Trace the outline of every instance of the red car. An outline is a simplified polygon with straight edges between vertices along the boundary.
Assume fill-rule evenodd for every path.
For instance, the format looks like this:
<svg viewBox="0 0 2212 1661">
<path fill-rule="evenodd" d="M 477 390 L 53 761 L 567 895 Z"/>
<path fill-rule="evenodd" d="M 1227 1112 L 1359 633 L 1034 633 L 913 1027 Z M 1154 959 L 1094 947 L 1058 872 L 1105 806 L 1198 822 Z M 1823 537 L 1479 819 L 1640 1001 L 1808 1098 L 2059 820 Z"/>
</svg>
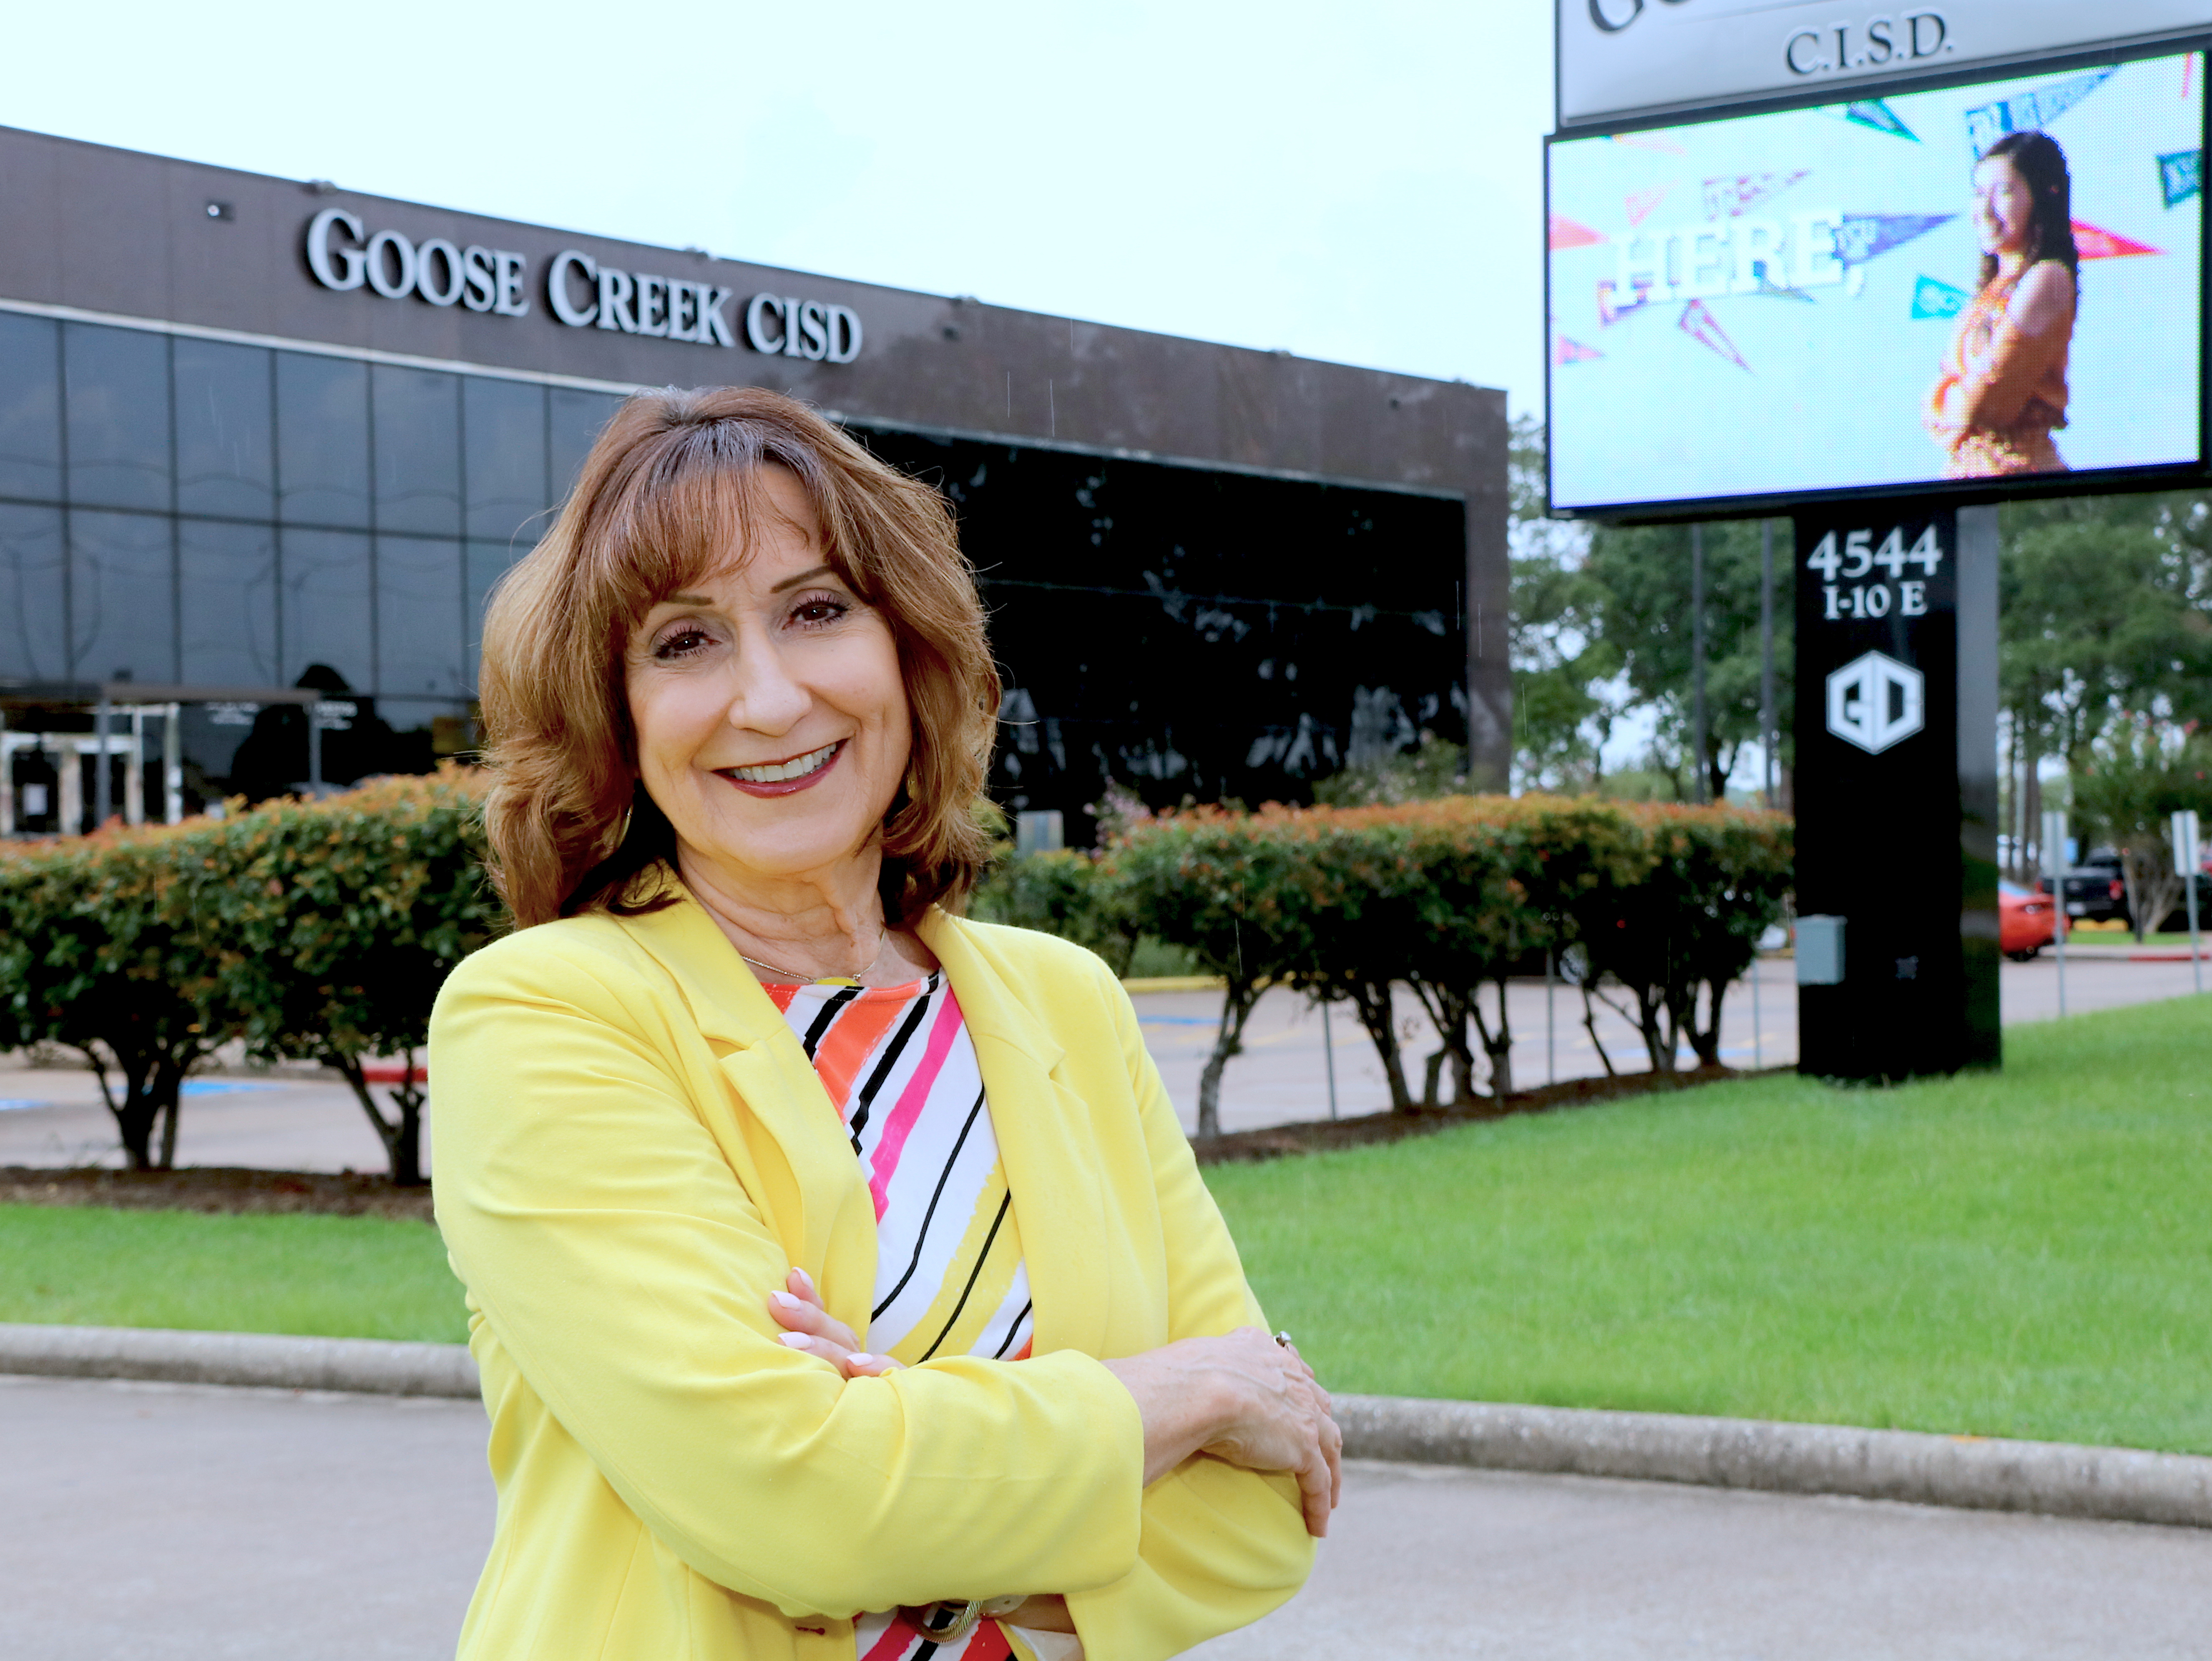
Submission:
<svg viewBox="0 0 2212 1661">
<path fill-rule="evenodd" d="M 2000 945 L 2005 957 L 2021 963 L 2033 958 L 2054 937 L 2054 897 L 2047 892 L 2032 891 L 2007 880 L 1999 883 Z"/>
</svg>

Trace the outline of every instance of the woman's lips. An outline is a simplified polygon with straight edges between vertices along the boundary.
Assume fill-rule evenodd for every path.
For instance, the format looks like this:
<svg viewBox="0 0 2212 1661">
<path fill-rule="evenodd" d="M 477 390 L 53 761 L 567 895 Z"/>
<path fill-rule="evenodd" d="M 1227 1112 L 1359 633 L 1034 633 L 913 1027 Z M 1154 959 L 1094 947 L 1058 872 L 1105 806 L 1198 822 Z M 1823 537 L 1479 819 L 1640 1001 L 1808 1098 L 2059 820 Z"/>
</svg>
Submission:
<svg viewBox="0 0 2212 1661">
<path fill-rule="evenodd" d="M 784 797 L 812 787 L 823 780 L 842 755 L 848 741 L 839 741 L 783 762 L 748 768 L 715 770 L 719 775 L 742 792 L 757 797 Z M 757 772 L 810 764 L 813 764 L 794 776 L 764 780 L 739 777 L 740 772 Z"/>
</svg>

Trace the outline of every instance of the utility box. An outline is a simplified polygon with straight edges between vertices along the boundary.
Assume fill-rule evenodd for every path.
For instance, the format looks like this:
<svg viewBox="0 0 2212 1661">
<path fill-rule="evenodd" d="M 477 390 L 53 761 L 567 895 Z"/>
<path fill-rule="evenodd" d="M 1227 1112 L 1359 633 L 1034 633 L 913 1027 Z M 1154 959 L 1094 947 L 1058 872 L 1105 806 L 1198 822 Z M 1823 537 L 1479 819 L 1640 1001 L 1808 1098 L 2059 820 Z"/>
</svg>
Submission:
<svg viewBox="0 0 2212 1661">
<path fill-rule="evenodd" d="M 1845 918 L 1838 916 L 1803 916 L 1796 919 L 1795 955 L 1796 983 L 1802 986 L 1832 986 L 1844 983 L 1845 959 Z"/>
<path fill-rule="evenodd" d="M 1061 810 L 1033 810 L 1020 812 L 1016 816 L 1016 837 L 1017 852 L 1023 855 L 1061 850 L 1065 846 L 1064 819 Z"/>
</svg>

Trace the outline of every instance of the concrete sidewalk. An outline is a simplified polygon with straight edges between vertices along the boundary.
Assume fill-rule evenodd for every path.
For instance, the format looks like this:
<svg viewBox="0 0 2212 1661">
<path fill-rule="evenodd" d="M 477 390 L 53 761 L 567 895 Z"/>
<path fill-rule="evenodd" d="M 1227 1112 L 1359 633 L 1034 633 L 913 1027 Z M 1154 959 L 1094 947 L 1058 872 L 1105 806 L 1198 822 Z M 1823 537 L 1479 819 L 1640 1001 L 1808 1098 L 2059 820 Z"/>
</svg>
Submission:
<svg viewBox="0 0 2212 1661">
<path fill-rule="evenodd" d="M 1734 1661 L 1847 1661 L 2197 1657 L 2212 1623 L 2212 1532 L 1646 1484 L 1359 1463 L 1310 1590 L 1264 1623 L 1195 1652 L 1212 1661 L 1332 1661 L 1378 1649 L 1533 1661 L 1723 1657 Z M 10 1479 L 0 1530 L 9 1591 L 0 1601 L 0 1652 L 13 1661 L 427 1661 L 448 1656 L 490 1531 L 482 1409 L 463 1402 L 59 1379 L 0 1379 L 0 1464 Z"/>
</svg>

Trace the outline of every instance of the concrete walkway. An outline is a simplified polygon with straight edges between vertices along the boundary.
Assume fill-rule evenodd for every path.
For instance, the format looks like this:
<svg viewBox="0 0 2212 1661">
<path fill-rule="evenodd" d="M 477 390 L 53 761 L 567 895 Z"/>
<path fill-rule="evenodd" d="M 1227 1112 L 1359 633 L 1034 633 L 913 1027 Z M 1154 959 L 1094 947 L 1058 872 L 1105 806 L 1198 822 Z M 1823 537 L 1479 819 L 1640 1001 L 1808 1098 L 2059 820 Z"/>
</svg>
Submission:
<svg viewBox="0 0 2212 1661">
<path fill-rule="evenodd" d="M 1351 1469 L 1346 1500 L 1309 1591 L 1261 1626 L 1201 1648 L 1209 1661 L 1330 1661 L 1379 1649 L 1530 1661 L 1718 1657 L 1731 1661 L 1842 1661 L 2198 1657 L 2212 1622 L 2212 1531 L 1949 1511 L 1879 1503 L 1368 1463 Z M 9 1568 L 0 1606 L 0 1652 L 13 1661 L 424 1661 L 448 1656 L 491 1528 L 482 1412 L 473 1402 L 49 1379 L 0 1379 L 0 1559 Z"/>
</svg>

